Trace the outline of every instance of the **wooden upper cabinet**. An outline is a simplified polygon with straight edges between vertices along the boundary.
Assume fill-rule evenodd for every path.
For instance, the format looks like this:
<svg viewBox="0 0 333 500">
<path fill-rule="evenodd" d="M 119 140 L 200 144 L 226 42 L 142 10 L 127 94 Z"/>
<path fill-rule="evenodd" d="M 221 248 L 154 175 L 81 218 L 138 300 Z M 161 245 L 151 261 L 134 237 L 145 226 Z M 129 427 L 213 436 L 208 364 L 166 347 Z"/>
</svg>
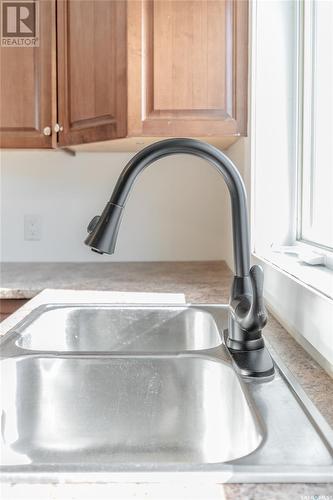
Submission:
<svg viewBox="0 0 333 500">
<path fill-rule="evenodd" d="M 246 0 L 137 0 L 128 2 L 128 134 L 135 136 L 203 136 L 246 135 L 247 109 L 248 12 L 248 4 Z"/>
<path fill-rule="evenodd" d="M 1 73 L 0 90 L 0 146 L 6 148 L 50 148 L 52 144 L 51 132 L 52 128 L 53 70 L 52 59 L 55 47 L 53 45 L 55 4 L 54 0 L 44 0 L 39 3 L 39 18 L 38 29 L 39 47 L 28 47 L 0 46 L 0 69 Z M 50 135 L 43 135 L 46 126 L 45 133 Z"/>
<path fill-rule="evenodd" d="M 2 147 L 29 147 L 40 148 L 63 147 L 123 138 L 138 138 L 183 136 L 209 138 L 233 138 L 246 134 L 247 110 L 248 0 L 35 0 L 39 7 L 39 47 L 29 48 L 1 47 L 1 99 L 0 138 Z"/>
<path fill-rule="evenodd" d="M 58 141 L 60 146 L 107 140 L 126 136 L 127 104 L 126 69 L 126 2 L 122 0 L 58 0 L 57 17 L 58 105 L 58 122 L 63 129 L 59 134 Z"/>
</svg>

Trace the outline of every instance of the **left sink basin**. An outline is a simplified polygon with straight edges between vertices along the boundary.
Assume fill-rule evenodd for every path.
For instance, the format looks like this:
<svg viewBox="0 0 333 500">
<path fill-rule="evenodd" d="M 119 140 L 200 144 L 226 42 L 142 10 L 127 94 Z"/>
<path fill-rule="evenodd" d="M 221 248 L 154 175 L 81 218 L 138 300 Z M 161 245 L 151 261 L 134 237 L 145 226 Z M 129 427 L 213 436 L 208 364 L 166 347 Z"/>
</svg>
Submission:
<svg viewBox="0 0 333 500">
<path fill-rule="evenodd" d="M 2 464 L 5 470 L 59 467 L 63 470 L 89 466 L 90 470 L 112 466 L 137 466 L 147 464 L 203 464 L 225 462 L 248 454 L 258 447 L 262 440 L 261 430 L 253 414 L 236 376 L 231 368 L 224 363 L 200 357 L 180 356 L 138 358 L 134 357 L 111 358 L 98 356 L 92 357 L 72 357 L 64 358 L 23 356 L 2 361 L 1 372 L 6 381 L 6 394 L 2 402 L 2 427 L 1 450 Z"/>
<path fill-rule="evenodd" d="M 16 345 L 24 349 L 37 351 L 86 352 L 92 351 L 115 352 L 155 352 L 201 350 L 217 347 L 221 344 L 221 338 L 213 317 L 207 312 L 199 309 L 177 306 L 160 308 L 152 306 L 82 306 L 47 307 L 43 312 L 23 323 L 16 331 L 18 335 Z"/>
</svg>

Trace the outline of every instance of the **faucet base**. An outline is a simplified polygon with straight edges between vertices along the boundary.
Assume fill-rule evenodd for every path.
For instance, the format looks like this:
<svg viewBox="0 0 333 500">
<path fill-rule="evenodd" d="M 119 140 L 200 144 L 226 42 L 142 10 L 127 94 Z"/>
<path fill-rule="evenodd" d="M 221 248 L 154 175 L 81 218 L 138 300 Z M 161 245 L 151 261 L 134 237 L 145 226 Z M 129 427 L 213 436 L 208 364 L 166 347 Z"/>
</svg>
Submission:
<svg viewBox="0 0 333 500">
<path fill-rule="evenodd" d="M 242 376 L 254 378 L 269 377 L 274 374 L 274 363 L 266 347 L 264 346 L 258 349 L 246 350 L 239 351 L 231 349 L 228 345 L 228 330 L 226 329 L 223 333 L 225 345 L 232 359 L 235 370 Z"/>
</svg>

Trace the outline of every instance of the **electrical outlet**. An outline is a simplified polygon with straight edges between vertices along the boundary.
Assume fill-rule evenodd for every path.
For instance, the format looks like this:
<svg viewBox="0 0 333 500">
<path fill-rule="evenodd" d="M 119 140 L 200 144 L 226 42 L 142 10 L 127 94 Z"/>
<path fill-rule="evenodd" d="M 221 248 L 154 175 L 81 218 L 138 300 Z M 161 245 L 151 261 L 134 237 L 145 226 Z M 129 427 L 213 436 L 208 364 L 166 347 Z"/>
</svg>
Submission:
<svg viewBox="0 0 333 500">
<path fill-rule="evenodd" d="M 41 216 L 39 215 L 27 214 L 24 217 L 24 239 L 30 241 L 37 241 L 41 240 Z"/>
</svg>

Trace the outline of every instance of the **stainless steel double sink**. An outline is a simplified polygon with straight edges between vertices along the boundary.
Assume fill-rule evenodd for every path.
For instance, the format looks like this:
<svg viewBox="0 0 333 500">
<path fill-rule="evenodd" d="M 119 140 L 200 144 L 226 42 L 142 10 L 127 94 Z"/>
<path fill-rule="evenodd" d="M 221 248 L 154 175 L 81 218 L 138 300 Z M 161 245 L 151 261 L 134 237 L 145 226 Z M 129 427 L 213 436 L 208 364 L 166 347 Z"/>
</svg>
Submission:
<svg viewBox="0 0 333 500">
<path fill-rule="evenodd" d="M 163 474 L 203 474 L 217 481 L 332 481 L 333 468 L 332 433 L 321 416 L 274 354 L 276 369 L 274 377 L 262 381 L 239 379 L 223 341 L 223 331 L 226 326 L 228 306 L 120 306 L 100 304 L 82 305 L 41 305 L 4 336 L 1 342 L 2 359 L 1 364 L 2 387 L 1 408 L 1 476 L 4 481 L 74 481 L 155 480 Z"/>
</svg>

